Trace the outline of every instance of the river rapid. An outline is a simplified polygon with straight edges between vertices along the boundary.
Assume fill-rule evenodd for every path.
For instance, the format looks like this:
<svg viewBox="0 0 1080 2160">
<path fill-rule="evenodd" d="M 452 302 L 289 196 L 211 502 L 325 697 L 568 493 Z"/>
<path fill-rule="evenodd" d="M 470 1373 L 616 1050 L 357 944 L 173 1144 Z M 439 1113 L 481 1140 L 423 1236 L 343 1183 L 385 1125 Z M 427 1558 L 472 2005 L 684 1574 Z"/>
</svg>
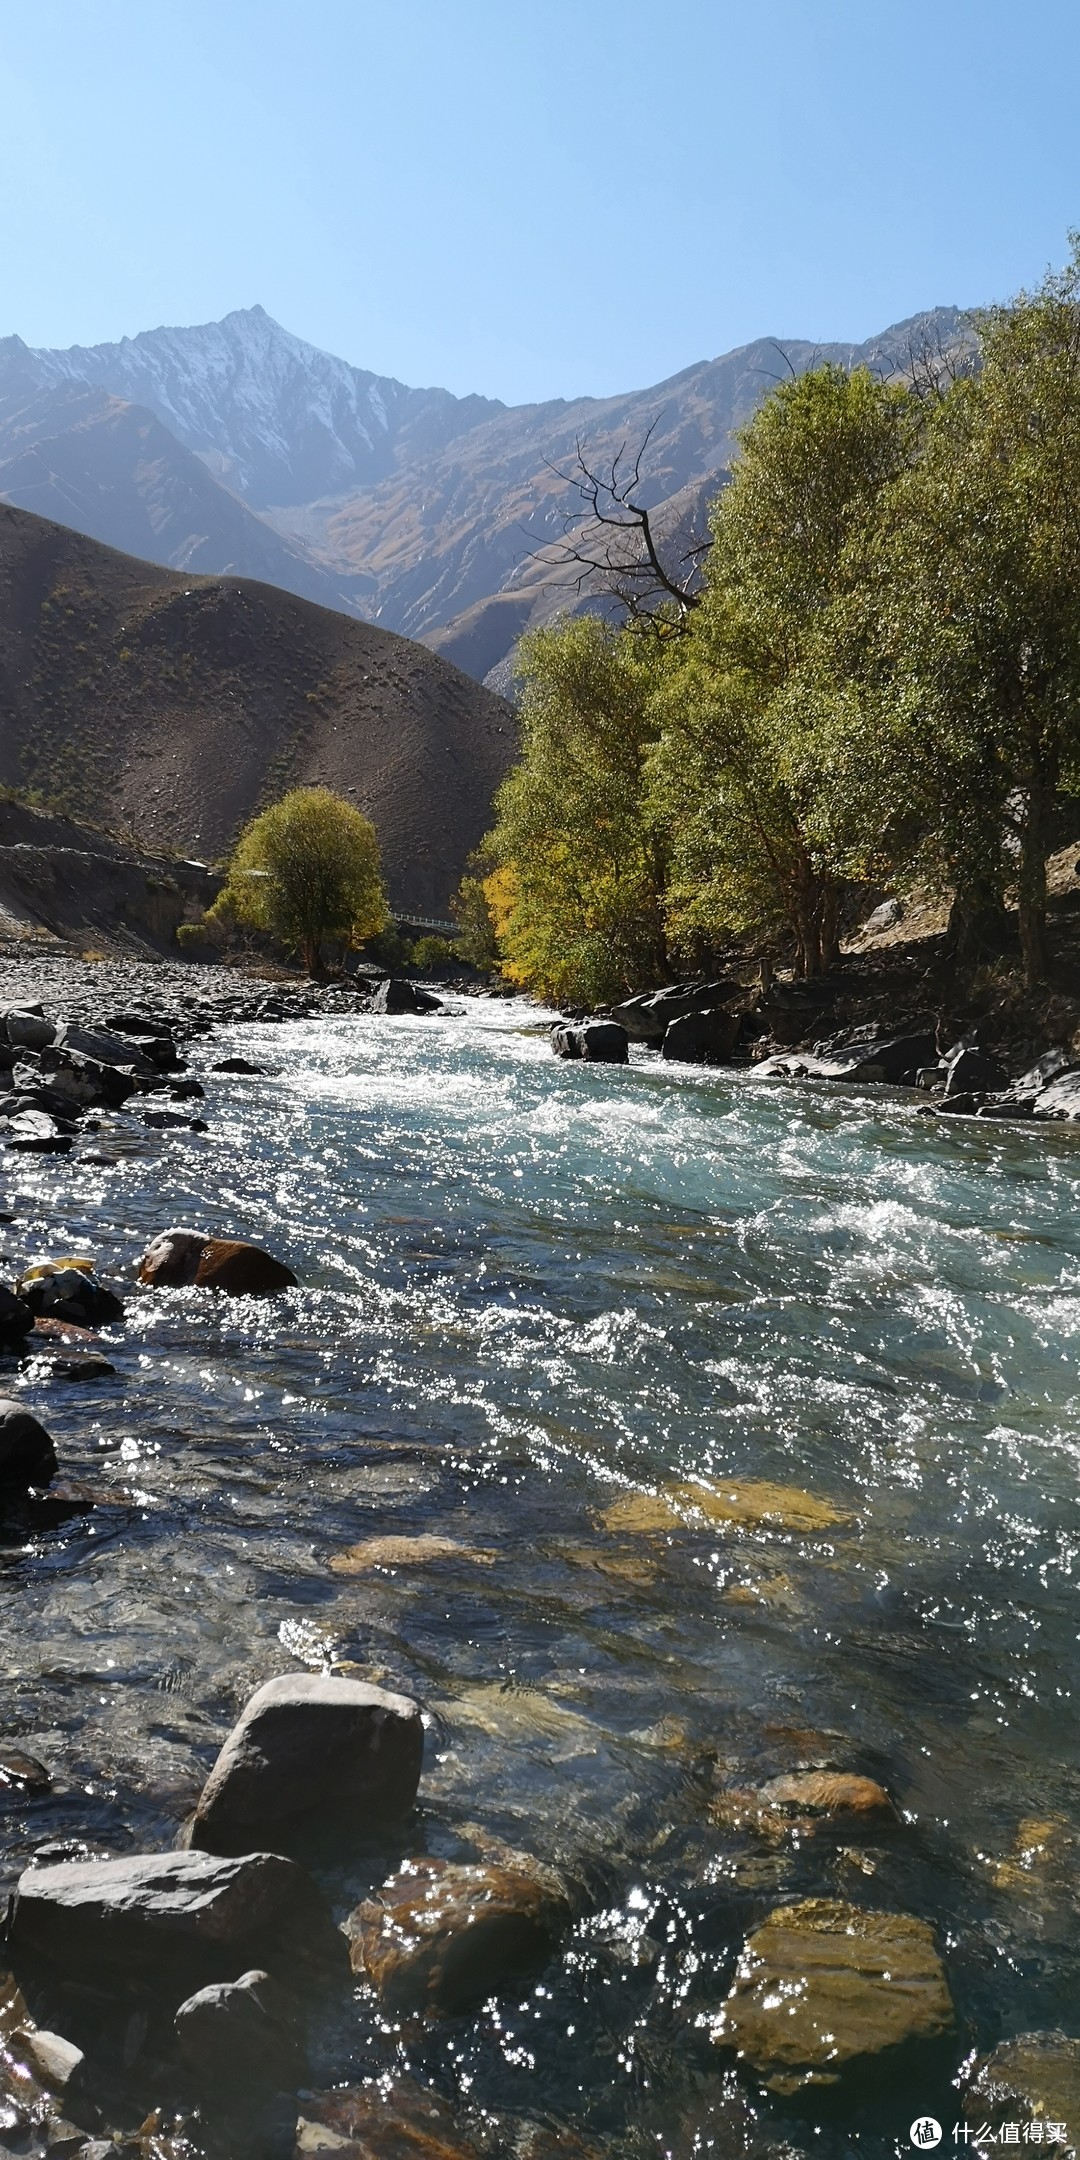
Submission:
<svg viewBox="0 0 1080 2160">
<path fill-rule="evenodd" d="M 53 1795 L 5 1815 L 7 1879 L 46 1841 L 68 1856 L 171 1846 L 238 1707 L 271 1673 L 339 1665 L 417 1696 L 430 1725 L 418 1817 L 390 1852 L 314 1856 L 340 1917 L 403 1851 L 469 1858 L 507 1844 L 565 1869 L 577 1903 L 574 1929 L 542 1979 L 468 2016 L 398 2029 L 363 1988 L 319 2016 L 313 2084 L 407 2067 L 469 2119 L 529 2118 L 613 2156 L 906 2152 L 912 2113 L 958 2114 L 948 2080 L 970 2049 L 1036 2026 L 1077 2030 L 1080 1740 L 1077 1727 L 1080 1133 L 921 1118 L 916 1098 L 669 1067 L 640 1049 L 625 1070 L 555 1062 L 544 1029 L 518 1005 L 463 1000 L 443 1019 L 364 1017 L 225 1029 L 193 1052 L 195 1072 L 235 1051 L 274 1074 L 206 1079 L 208 1132 L 153 1134 L 107 1116 L 95 1146 L 117 1162 L 8 1156 L 6 1269 L 46 1252 L 81 1251 L 126 1274 L 152 1234 L 176 1222 L 255 1238 L 291 1264 L 302 1287 L 262 1302 L 138 1290 L 106 1341 L 118 1376 L 80 1389 L 23 1381 L 69 1472 L 99 1488 L 95 1513 L 0 1551 L 6 1737 L 51 1766 Z M 775 1905 L 815 1894 L 923 1916 L 933 1924 L 960 2017 L 954 2063 L 928 2091 L 883 2094 L 817 2124 L 744 2083 L 707 2038 L 745 1933 Z M 825 1759 L 881 1780 L 899 1811 L 885 1831 L 765 1833 L 732 1820 L 723 1793 Z M 817 1495 L 850 1521 L 819 1532 L 636 1515 L 627 1498 L 690 1479 L 767 1481 Z M 372 1560 L 365 1540 L 423 1535 L 446 1544 Z"/>
</svg>

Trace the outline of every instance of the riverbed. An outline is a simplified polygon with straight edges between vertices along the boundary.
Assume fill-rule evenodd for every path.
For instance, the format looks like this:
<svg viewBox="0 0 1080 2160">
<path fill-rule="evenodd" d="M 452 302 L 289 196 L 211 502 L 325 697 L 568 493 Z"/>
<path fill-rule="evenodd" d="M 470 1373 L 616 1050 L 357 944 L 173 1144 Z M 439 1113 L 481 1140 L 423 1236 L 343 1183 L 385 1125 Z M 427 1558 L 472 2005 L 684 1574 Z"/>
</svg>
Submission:
<svg viewBox="0 0 1080 2160">
<path fill-rule="evenodd" d="M 103 1335 L 117 1377 L 80 1388 L 22 1382 L 71 1473 L 99 1489 L 95 1513 L 2 1551 L 6 1737 L 49 1764 L 54 1793 L 5 1816 L 7 1878 L 47 1841 L 69 1856 L 171 1846 L 238 1707 L 272 1673 L 339 1666 L 417 1696 L 428 1714 L 427 1763 L 407 1849 L 464 1858 L 510 1846 L 564 1870 L 578 1917 L 542 1980 L 469 2016 L 400 2031 L 363 1989 L 322 2019 L 312 2082 L 341 2082 L 402 2066 L 469 2120 L 528 2119 L 605 2155 L 894 2152 L 916 2111 L 958 2112 L 948 2079 L 969 2049 L 1033 2027 L 1076 2026 L 1080 1744 L 1076 1714 L 1080 1303 L 1080 1133 L 920 1118 L 917 1098 L 670 1067 L 637 1048 L 627 1069 L 556 1062 L 540 1020 L 516 1005 L 459 999 L 443 1019 L 363 1017 L 224 1029 L 192 1053 L 207 1088 L 207 1133 L 146 1133 L 120 1115 L 70 1158 L 7 1157 L 5 1272 L 42 1253 L 85 1252 L 126 1278 L 151 1235 L 175 1222 L 256 1239 L 290 1263 L 302 1287 L 261 1302 L 135 1290 L 123 1324 Z M 817 1894 L 915 1914 L 932 1922 L 960 2017 L 955 2059 L 926 2094 L 907 2092 L 815 2126 L 745 2084 L 707 2038 L 746 1930 L 777 1904 Z M 723 1796 L 819 1760 L 880 1780 L 896 1805 L 895 1823 L 855 1837 L 822 1826 L 776 1837 L 736 1821 Z M 828 1503 L 837 1520 L 806 1532 L 773 1513 L 724 1523 L 643 1500 L 694 1484 L 790 1488 Z M 385 1854 L 316 1859 L 340 1914 L 377 1878 Z M 273 1069 L 262 1076 L 206 1075 L 229 1052 Z"/>
</svg>

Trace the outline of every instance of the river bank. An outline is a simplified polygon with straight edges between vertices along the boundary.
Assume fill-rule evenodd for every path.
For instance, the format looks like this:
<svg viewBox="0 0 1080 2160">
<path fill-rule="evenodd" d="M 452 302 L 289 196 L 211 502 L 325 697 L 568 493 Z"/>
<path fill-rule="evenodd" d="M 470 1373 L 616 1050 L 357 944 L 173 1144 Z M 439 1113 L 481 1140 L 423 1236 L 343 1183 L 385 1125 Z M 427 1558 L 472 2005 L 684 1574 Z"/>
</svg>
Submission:
<svg viewBox="0 0 1080 2160">
<path fill-rule="evenodd" d="M 571 1916 L 538 1978 L 447 2016 L 388 2011 L 369 1979 L 310 1990 L 306 2093 L 339 2092 L 334 2119 L 289 2093 L 274 2122 L 197 2104 L 167 2057 L 133 2036 L 109 2096 L 128 2131 L 159 2107 L 185 2125 L 133 2149 L 228 2155 L 357 2150 L 458 2155 L 792 2153 L 888 2155 L 907 2134 L 914 2089 L 875 2077 L 817 2122 L 809 2097 L 786 2098 L 716 2042 L 744 1943 L 779 1909 L 820 1898 L 925 1924 L 955 2012 L 950 2038 L 918 2063 L 918 2105 L 950 2125 L 966 2103 L 951 2083 L 965 2057 L 1028 2030 L 1070 2029 L 1078 1983 L 1073 1917 L 1080 1745 L 1070 1684 L 1077 1565 L 1073 1340 L 1080 1269 L 1080 1167 L 1072 1133 L 933 1123 L 881 1088 L 784 1087 L 720 1069 L 557 1065 L 536 1011 L 463 999 L 441 1020 L 331 1012 L 335 992 L 315 1017 L 219 1018 L 183 1045 L 207 1129 L 142 1127 L 140 1097 L 67 1155 L 4 1157 L 5 1272 L 56 1250 L 91 1256 L 124 1312 L 96 1335 L 113 1373 L 84 1387 L 10 1363 L 4 1380 L 53 1432 L 64 1472 L 95 1490 L 93 1510 L 4 1546 L 0 1650 L 11 1678 L 6 1742 L 46 1767 L 49 1789 L 7 1797 L 6 1884 L 28 1863 L 173 1850 L 236 1717 L 267 1678 L 322 1670 L 372 1681 L 422 1704 L 428 1735 L 416 1814 L 364 1849 L 314 1842 L 306 1861 L 341 1920 L 408 1859 L 476 1866 L 521 1853 L 565 1885 Z M 291 1266 L 298 1286 L 259 1301 L 135 1285 L 138 1256 L 172 1222 L 255 1239 Z M 797 1779 L 854 1779 L 886 1796 L 865 1814 L 822 1811 Z M 47 2023 L 79 2041 L 95 1976 L 81 1970 L 54 1987 Z M 70 1017 L 105 1021 L 136 989 L 88 966 Z M 201 1029 L 217 991 L 185 966 L 176 985 Z M 360 2121 L 375 2076 L 396 2096 L 371 2124 Z M 123 1988 L 122 2038 L 141 2002 L 135 1978 Z M 264 992 L 231 982 L 220 994 L 250 1004 Z"/>
</svg>

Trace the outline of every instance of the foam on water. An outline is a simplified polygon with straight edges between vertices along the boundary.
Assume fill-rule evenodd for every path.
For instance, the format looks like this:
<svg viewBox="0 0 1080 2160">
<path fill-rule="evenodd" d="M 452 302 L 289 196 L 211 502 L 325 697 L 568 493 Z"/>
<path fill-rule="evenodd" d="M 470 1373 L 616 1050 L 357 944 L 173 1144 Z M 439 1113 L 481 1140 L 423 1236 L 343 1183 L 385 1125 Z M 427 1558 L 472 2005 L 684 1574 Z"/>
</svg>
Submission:
<svg viewBox="0 0 1080 2160">
<path fill-rule="evenodd" d="M 8 1819 L 11 1870 L 45 1837 L 78 1837 L 104 1849 L 171 1842 L 236 1707 L 269 1672 L 345 1660 L 422 1697 L 432 1722 L 416 1849 L 470 1854 L 497 1837 L 566 1865 L 581 1895 L 581 1924 L 537 1992 L 404 2042 L 362 1994 L 327 2026 L 323 2074 L 340 2078 L 398 2057 L 468 2103 L 573 2125 L 616 2153 L 773 2150 L 782 2133 L 695 2039 L 694 2016 L 723 1995 L 743 1930 L 782 1896 L 826 1893 L 921 1913 L 935 1923 L 970 2038 L 1076 2020 L 1075 1889 L 1080 1777 L 1076 1707 L 1080 1134 L 930 1121 L 912 1099 L 668 1068 L 639 1051 L 628 1070 L 562 1064 L 516 1009 L 471 1002 L 441 1021 L 358 1019 L 232 1030 L 227 1045 L 279 1069 L 276 1078 L 208 1078 L 209 1133 L 136 1141 L 115 1121 L 116 1169 L 21 1157 L 11 1176 L 19 1252 L 81 1248 L 126 1268 L 153 1232 L 177 1220 L 254 1237 L 289 1259 L 303 1287 L 264 1304 L 139 1292 L 116 1339 L 117 1382 L 39 1398 L 68 1470 L 126 1499 L 6 1552 L 0 1638 L 10 1679 L 8 1734 L 56 1769 L 54 1798 Z M 817 1750 L 885 1778 L 907 1827 L 854 1848 L 823 1835 L 765 1848 L 717 1823 L 717 1785 L 764 1778 Z M 687 1478 L 769 1482 L 819 1495 L 853 1520 L 826 1533 L 692 1520 L 643 1534 L 604 1526 L 613 1499 Z M 329 1561 L 363 1537 L 423 1531 L 458 1541 L 462 1556 L 349 1577 Z M 805 2134 L 816 2151 L 893 2150 L 887 2118 Z M 1053 1821 L 1063 1863 L 1016 1860 L 1023 1823 Z M 385 1855 L 322 1867 L 343 1910 Z"/>
</svg>

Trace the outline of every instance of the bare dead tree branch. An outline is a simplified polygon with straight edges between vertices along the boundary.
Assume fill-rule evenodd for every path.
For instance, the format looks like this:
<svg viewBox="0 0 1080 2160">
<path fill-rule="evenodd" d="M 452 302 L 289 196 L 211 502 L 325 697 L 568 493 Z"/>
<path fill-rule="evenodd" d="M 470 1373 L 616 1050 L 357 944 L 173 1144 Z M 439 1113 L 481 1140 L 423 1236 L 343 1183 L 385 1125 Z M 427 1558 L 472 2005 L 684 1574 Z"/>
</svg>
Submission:
<svg viewBox="0 0 1080 2160">
<path fill-rule="evenodd" d="M 661 415 L 656 414 L 633 453 L 624 439 L 608 462 L 590 462 L 586 440 L 577 437 L 573 462 L 566 468 L 545 460 L 549 472 L 577 496 L 577 502 L 563 511 L 563 540 L 549 549 L 533 550 L 536 561 L 563 572 L 576 568 L 574 588 L 579 595 L 586 587 L 619 601 L 630 620 L 683 624 L 701 596 L 696 579 L 697 564 L 712 544 L 708 538 L 694 544 L 672 565 L 664 559 L 648 505 L 642 499 L 643 463 Z"/>
</svg>

